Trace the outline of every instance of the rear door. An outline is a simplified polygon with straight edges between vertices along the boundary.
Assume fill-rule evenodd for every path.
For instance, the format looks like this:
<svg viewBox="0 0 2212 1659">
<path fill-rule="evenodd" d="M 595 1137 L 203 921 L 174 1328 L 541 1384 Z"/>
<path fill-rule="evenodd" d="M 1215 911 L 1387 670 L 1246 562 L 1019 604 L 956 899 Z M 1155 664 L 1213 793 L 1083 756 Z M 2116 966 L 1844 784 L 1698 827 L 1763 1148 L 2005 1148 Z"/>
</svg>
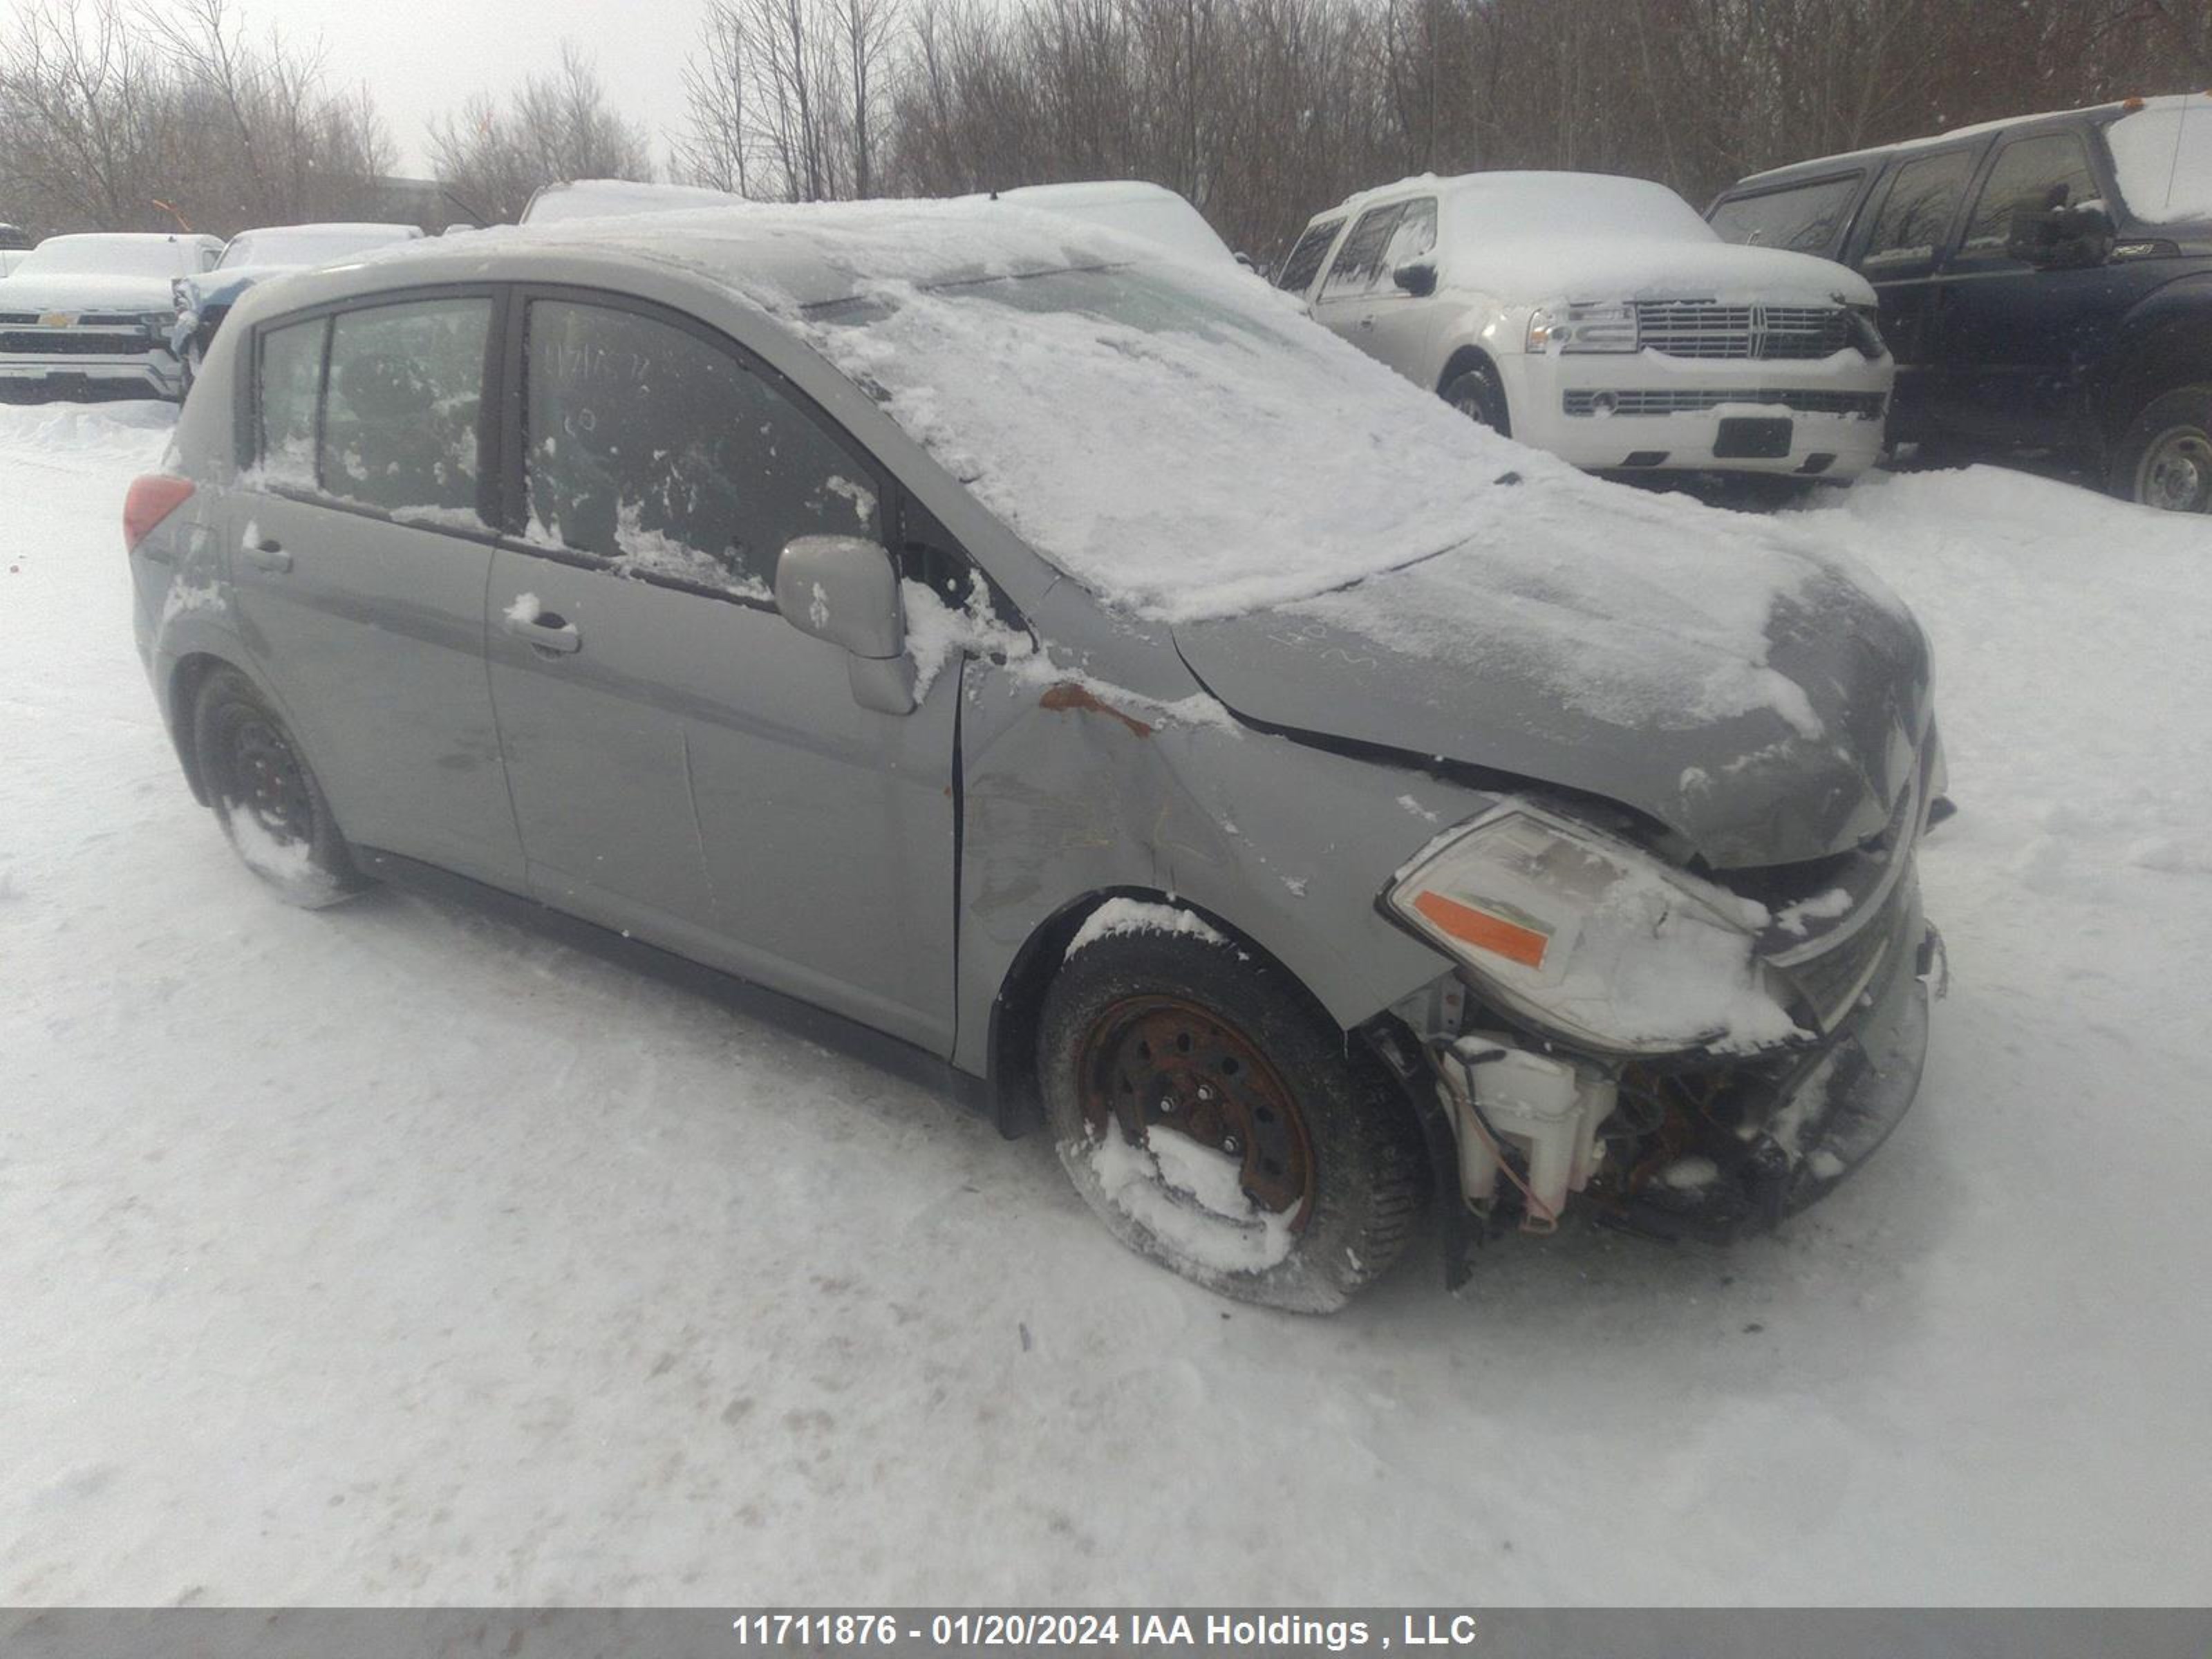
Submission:
<svg viewBox="0 0 2212 1659">
<path fill-rule="evenodd" d="M 794 536 L 834 532 L 894 541 L 890 486 L 870 459 L 778 374 L 681 313 L 597 292 L 548 289 L 527 294 L 510 346 L 514 431 L 509 488 L 520 512 L 493 564 L 491 686 L 533 890 L 550 902 L 857 1018 L 943 1054 L 951 1047 L 955 851 L 952 775 L 959 675 L 942 673 L 918 708 L 901 717 L 862 709 L 853 698 L 845 653 L 786 623 L 770 597 L 777 555 Z"/>
<path fill-rule="evenodd" d="M 2097 361 L 2115 307 L 2103 301 L 2112 278 L 2106 267 L 2039 270 L 2007 252 L 2014 214 L 2113 198 L 2098 180 L 2081 133 L 2063 130 L 2013 137 L 2002 143 L 1990 162 L 1937 291 L 1930 345 L 1936 418 L 1947 430 L 1977 442 L 1996 445 L 2057 445 L 2069 440 L 2081 365 Z"/>
<path fill-rule="evenodd" d="M 1875 185 L 1875 206 L 1851 252 L 1851 260 L 1877 290 L 1882 331 L 1899 368 L 1891 429 L 1893 437 L 1911 441 L 1929 434 L 1931 410 L 1931 334 L 1937 278 L 1942 259 L 1975 173 L 1982 146 L 1969 145 L 1908 155 L 1892 162 L 1887 177 Z"/>
<path fill-rule="evenodd" d="M 229 562 L 252 665 L 279 698 L 349 839 L 519 890 L 522 863 L 483 672 L 484 592 L 493 554 L 483 418 L 500 301 L 491 289 L 421 291 L 260 325 L 252 343 L 251 447 L 258 459 L 234 489 Z"/>
</svg>

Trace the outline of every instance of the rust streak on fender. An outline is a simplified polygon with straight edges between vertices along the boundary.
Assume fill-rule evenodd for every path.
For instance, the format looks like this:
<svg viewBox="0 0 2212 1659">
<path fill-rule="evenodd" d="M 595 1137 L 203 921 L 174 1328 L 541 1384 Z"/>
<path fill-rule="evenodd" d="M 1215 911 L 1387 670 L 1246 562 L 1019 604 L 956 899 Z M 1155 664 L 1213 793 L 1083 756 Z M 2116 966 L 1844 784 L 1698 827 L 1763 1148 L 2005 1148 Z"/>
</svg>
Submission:
<svg viewBox="0 0 2212 1659">
<path fill-rule="evenodd" d="M 1049 687 L 1038 700 L 1040 708 L 1056 712 L 1089 712 L 1103 714 L 1122 723 L 1139 738 L 1152 736 L 1155 727 L 1107 704 L 1088 689 L 1073 681 L 1061 681 Z"/>
</svg>

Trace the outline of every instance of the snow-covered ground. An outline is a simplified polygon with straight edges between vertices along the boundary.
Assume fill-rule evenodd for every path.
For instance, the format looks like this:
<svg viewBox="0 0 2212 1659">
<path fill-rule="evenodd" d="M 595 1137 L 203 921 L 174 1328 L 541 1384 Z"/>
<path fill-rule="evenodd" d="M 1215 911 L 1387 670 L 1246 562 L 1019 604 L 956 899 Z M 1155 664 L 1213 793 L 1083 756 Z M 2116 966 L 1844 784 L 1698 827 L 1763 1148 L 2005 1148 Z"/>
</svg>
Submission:
<svg viewBox="0 0 2212 1659">
<path fill-rule="evenodd" d="M 677 990 L 474 915 L 389 894 L 319 915 L 273 902 L 186 796 L 132 649 L 118 518 L 123 484 L 161 451 L 161 410 L 0 409 L 0 1593 L 15 1602 L 1468 1600 L 1495 1602 L 2204 1602 L 2212 1593 L 2212 1092 L 2203 1074 L 2212 969 L 2212 528 L 1992 470 L 1877 480 L 1799 518 L 1858 553 L 1920 611 L 1936 641 L 1957 817 L 1928 847 L 1925 886 L 1955 969 L 1919 1109 L 1872 1165 L 1784 1236 L 1717 1255 L 1577 1232 L 1497 1249 L 1454 1300 L 1425 1254 L 1344 1316 L 1319 1322 L 1231 1307 L 1126 1255 L 1086 1215 L 1041 1139 L 1009 1145 L 958 1107 Z"/>
</svg>

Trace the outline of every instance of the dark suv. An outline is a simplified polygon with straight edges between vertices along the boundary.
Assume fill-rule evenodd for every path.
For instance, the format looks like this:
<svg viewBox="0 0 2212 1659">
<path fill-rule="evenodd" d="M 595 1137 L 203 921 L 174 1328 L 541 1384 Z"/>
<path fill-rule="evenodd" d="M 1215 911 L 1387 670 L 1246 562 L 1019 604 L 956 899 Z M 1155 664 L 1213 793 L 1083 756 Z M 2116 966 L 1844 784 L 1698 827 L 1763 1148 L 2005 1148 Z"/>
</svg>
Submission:
<svg viewBox="0 0 2212 1659">
<path fill-rule="evenodd" d="M 1890 437 L 1952 451 L 2049 450 L 2079 460 L 2120 496 L 2171 510 L 2212 512 L 2212 94 L 2192 94 L 2004 121 L 1886 148 L 1797 164 L 1746 179 L 1717 198 L 1707 216 L 1726 240 L 1818 253 L 1849 264 L 1870 279 L 1880 296 L 1882 327 L 1899 365 Z"/>
</svg>

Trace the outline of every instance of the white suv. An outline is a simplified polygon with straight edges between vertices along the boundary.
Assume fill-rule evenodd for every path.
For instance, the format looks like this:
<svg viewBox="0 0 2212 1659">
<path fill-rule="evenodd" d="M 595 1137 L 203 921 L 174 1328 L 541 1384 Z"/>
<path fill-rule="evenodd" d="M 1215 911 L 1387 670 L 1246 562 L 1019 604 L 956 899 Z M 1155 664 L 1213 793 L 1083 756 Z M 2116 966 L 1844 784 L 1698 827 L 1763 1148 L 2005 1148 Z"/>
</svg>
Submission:
<svg viewBox="0 0 2212 1659">
<path fill-rule="evenodd" d="M 1658 184 L 1607 174 L 1501 172 L 1445 178 L 1425 175 L 1362 193 L 1311 221 L 1278 272 L 1277 285 L 1303 297 L 1317 321 L 1485 423 L 1589 470 L 1756 472 L 1847 483 L 1879 455 L 1895 367 L 1875 324 L 1875 295 L 1865 279 L 1832 261 L 1782 250 L 1726 245 L 1681 198 Z"/>
</svg>

